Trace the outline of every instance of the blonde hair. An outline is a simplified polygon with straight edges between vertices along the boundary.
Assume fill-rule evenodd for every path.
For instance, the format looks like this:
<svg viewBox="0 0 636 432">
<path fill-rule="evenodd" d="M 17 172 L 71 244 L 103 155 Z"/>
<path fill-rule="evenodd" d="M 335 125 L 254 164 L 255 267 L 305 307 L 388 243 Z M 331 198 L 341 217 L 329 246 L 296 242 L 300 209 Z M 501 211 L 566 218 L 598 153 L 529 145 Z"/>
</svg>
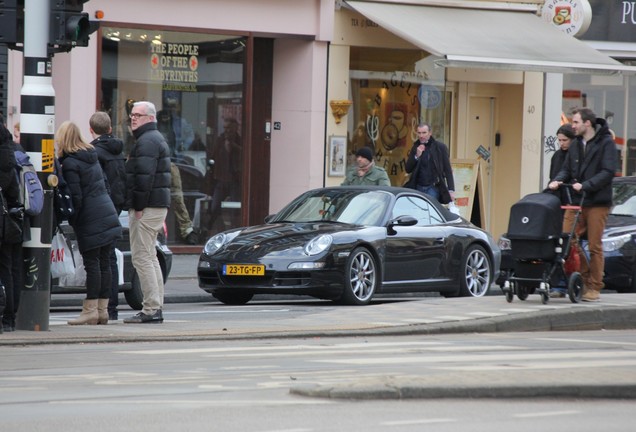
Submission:
<svg viewBox="0 0 636 432">
<path fill-rule="evenodd" d="M 95 147 L 88 143 L 83 137 L 78 126 L 74 123 L 70 121 L 65 121 L 59 127 L 55 137 L 58 148 L 57 153 L 59 158 L 64 154 L 76 153 L 81 150 L 93 149 Z"/>
</svg>

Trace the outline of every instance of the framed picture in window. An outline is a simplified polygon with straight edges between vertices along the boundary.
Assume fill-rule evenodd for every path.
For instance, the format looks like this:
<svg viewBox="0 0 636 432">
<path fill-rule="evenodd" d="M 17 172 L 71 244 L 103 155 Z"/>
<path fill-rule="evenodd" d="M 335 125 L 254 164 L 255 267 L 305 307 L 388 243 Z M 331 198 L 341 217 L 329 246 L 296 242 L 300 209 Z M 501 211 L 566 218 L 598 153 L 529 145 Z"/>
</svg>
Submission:
<svg viewBox="0 0 636 432">
<path fill-rule="evenodd" d="M 345 176 L 346 164 L 347 159 L 346 156 L 346 136 L 338 136 L 334 135 L 329 138 L 329 159 L 328 163 L 329 167 L 329 176 Z"/>
</svg>

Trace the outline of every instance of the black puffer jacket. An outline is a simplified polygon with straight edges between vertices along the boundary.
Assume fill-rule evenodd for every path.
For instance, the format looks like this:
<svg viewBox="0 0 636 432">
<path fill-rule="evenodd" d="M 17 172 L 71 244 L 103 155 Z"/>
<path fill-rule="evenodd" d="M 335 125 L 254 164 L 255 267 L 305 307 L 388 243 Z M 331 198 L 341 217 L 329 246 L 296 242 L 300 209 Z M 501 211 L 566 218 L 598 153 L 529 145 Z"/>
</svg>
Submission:
<svg viewBox="0 0 636 432">
<path fill-rule="evenodd" d="M 580 137 L 571 143 L 562 167 L 554 180 L 569 183 L 581 182 L 585 195 L 583 207 L 610 207 L 612 203 L 612 179 L 614 178 L 617 166 L 617 154 L 616 145 L 606 124 L 605 120 L 598 118 L 596 122 L 596 134 L 586 145 L 585 151 Z M 576 203 L 581 197 L 574 194 L 571 199 Z"/>
<path fill-rule="evenodd" d="M 99 161 L 108 182 L 109 190 L 111 199 L 118 213 L 122 211 L 124 207 L 126 198 L 126 185 L 125 158 L 123 154 L 123 141 L 110 134 L 103 134 L 90 143 L 94 145 L 98 155 Z"/>
<path fill-rule="evenodd" d="M 92 150 L 82 150 L 75 153 L 65 154 L 59 159 L 63 167 L 63 175 L 70 189 L 75 212 L 69 221 L 76 234 L 80 252 L 86 251 L 111 244 L 121 236 L 121 227 L 116 211 L 107 191 L 103 172 L 98 162 L 97 151 Z"/>
<path fill-rule="evenodd" d="M 146 208 L 157 208 L 170 207 L 170 186 L 171 182 L 170 165 L 170 152 L 163 136 L 157 129 L 156 123 L 152 122 L 143 125 L 133 132 L 137 142 L 132 148 L 126 165 L 127 191 L 126 209 L 133 209 L 137 211 L 141 211 Z"/>
<path fill-rule="evenodd" d="M 16 161 L 14 151 L 14 145 L 11 140 L 11 136 L 7 129 L 0 125 L 1 130 L 0 131 L 0 187 L 2 188 L 2 192 L 9 208 L 16 207 L 19 205 L 19 187 L 16 174 Z"/>
</svg>

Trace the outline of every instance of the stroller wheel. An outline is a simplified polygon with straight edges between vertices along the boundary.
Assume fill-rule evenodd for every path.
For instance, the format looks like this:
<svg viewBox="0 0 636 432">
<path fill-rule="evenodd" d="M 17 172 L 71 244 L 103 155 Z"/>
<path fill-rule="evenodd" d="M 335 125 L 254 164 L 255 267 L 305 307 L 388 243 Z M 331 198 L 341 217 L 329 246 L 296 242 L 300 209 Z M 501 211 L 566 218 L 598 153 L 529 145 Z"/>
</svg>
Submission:
<svg viewBox="0 0 636 432">
<path fill-rule="evenodd" d="M 544 305 L 548 303 L 550 299 L 549 294 L 546 292 L 541 292 L 540 295 L 541 293 L 542 304 L 544 304 Z"/>
<path fill-rule="evenodd" d="M 528 298 L 530 289 L 526 286 L 522 285 L 519 285 L 517 293 L 517 297 L 521 300 L 524 301 Z"/>
<path fill-rule="evenodd" d="M 568 295 L 572 303 L 580 303 L 583 289 L 583 282 L 581 274 L 578 272 L 573 272 L 570 276 L 568 282 Z"/>
<path fill-rule="evenodd" d="M 512 303 L 514 298 L 514 292 L 513 294 L 512 290 L 509 290 L 505 292 L 506 299 L 508 303 Z"/>
</svg>

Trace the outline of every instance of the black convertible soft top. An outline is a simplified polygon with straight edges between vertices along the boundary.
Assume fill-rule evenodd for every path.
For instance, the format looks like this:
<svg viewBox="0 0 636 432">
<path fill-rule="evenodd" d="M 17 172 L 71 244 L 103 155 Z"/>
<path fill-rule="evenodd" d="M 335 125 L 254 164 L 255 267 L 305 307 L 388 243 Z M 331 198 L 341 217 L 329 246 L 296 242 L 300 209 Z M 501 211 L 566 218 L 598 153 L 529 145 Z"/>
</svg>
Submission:
<svg viewBox="0 0 636 432">
<path fill-rule="evenodd" d="M 462 218 L 456 214 L 449 211 L 445 206 L 438 202 L 435 198 L 414 189 L 390 186 L 335 186 L 331 188 L 327 187 L 322 189 L 339 189 L 343 188 L 355 190 L 383 190 L 396 196 L 405 195 L 416 195 L 426 197 L 431 202 L 444 218 L 448 222 L 454 221 Z"/>
</svg>

